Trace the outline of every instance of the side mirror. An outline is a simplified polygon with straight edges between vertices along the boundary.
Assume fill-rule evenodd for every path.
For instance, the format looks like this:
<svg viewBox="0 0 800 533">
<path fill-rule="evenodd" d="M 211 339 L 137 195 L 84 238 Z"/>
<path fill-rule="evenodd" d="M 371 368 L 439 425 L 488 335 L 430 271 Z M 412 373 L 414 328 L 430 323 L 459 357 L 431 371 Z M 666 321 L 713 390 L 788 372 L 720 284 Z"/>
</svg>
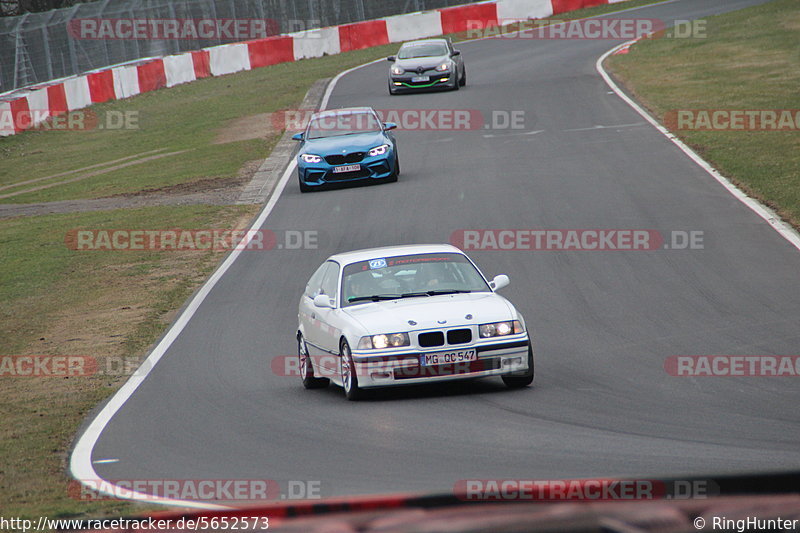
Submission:
<svg viewBox="0 0 800 533">
<path fill-rule="evenodd" d="M 456 57 L 454 56 L 459 56 L 461 54 L 460 50 L 454 50 L 451 55 L 451 56 Z"/>
<path fill-rule="evenodd" d="M 503 274 L 501 274 L 494 277 L 494 278 L 490 283 L 490 285 L 494 291 L 504 288 L 510 284 L 510 280 L 508 276 Z"/>
<path fill-rule="evenodd" d="M 333 304 L 329 296 L 324 294 L 319 294 L 314 297 L 313 302 L 314 306 L 320 308 L 333 308 Z"/>
<path fill-rule="evenodd" d="M 384 129 L 387 130 L 392 130 L 397 128 L 397 124 L 393 122 L 388 122 L 384 123 Z"/>
<path fill-rule="evenodd" d="M 396 56 L 388 56 L 387 59 L 387 61 L 391 62 L 395 62 L 396 60 Z"/>
<path fill-rule="evenodd" d="M 292 140 L 298 141 L 302 141 L 304 138 L 304 133 L 302 132 L 298 132 L 300 133 L 297 133 L 292 136 Z"/>
</svg>

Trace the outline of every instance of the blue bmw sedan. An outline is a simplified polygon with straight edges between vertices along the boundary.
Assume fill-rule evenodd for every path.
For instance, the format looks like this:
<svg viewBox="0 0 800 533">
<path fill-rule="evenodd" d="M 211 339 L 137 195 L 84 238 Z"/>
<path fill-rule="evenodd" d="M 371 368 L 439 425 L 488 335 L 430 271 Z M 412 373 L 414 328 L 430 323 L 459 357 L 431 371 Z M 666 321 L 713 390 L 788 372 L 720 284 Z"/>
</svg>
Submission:
<svg viewBox="0 0 800 533">
<path fill-rule="evenodd" d="M 298 157 L 298 174 L 300 190 L 306 192 L 319 189 L 327 185 L 360 182 L 396 181 L 400 172 L 395 137 L 389 132 L 397 126 L 393 123 L 383 123 L 377 113 L 371 107 L 359 107 L 324 111 L 312 114 L 305 131 L 294 135 L 293 139 L 301 142 Z"/>
</svg>

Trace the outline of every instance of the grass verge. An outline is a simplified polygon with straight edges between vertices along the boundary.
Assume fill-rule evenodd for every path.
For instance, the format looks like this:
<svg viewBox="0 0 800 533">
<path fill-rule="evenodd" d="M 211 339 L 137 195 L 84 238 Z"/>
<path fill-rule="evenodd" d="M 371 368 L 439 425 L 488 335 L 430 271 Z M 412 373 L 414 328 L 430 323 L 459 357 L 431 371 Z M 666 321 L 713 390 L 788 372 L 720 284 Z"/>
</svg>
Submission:
<svg viewBox="0 0 800 533">
<path fill-rule="evenodd" d="M 796 0 L 775 0 L 769 3 L 709 18 L 704 38 L 644 40 L 630 48 L 627 54 L 611 56 L 606 62 L 606 67 L 638 101 L 663 123 L 674 123 L 675 110 L 764 110 L 785 109 L 800 110 L 800 103 L 797 35 L 800 30 L 800 15 Z M 745 192 L 770 207 L 796 228 L 800 228 L 800 131 L 796 128 L 791 131 L 700 131 L 674 128 L 675 134 Z"/>
<path fill-rule="evenodd" d="M 0 316 L 0 355 L 4 377 L 0 377 L 0 456 L 4 457 L 0 477 L 0 496 L 5 516 L 49 517 L 130 512 L 134 509 L 128 502 L 109 501 L 88 503 L 74 499 L 65 473 L 68 448 L 76 430 L 90 409 L 114 391 L 143 360 L 147 347 L 160 335 L 174 312 L 218 264 L 223 252 L 205 251 L 72 251 L 65 242 L 65 232 L 70 229 L 243 228 L 257 211 L 257 206 L 201 206 L 161 207 L 4 219 L 0 221 L 0 299 L 5 303 Z M 20 377 L 13 355 L 38 355 L 83 356 L 95 361 L 100 372 L 77 376 Z"/>
</svg>

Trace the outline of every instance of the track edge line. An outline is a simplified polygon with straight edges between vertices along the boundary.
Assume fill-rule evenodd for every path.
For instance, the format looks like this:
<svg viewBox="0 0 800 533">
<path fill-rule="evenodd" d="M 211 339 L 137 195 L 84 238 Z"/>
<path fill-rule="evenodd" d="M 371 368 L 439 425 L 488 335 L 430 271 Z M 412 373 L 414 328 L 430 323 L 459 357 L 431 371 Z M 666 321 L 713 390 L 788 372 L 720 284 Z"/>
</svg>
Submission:
<svg viewBox="0 0 800 533">
<path fill-rule="evenodd" d="M 671 132 L 662 125 L 648 112 L 620 89 L 603 67 L 603 63 L 608 57 L 621 48 L 635 44 L 640 39 L 634 39 L 612 47 L 596 60 L 596 69 L 606 83 L 614 92 L 618 96 L 674 144 L 699 166 L 709 174 L 731 194 L 765 221 L 772 228 L 800 252 L 800 233 L 787 223 L 782 220 L 772 209 L 746 194 L 731 181 Z"/>
</svg>

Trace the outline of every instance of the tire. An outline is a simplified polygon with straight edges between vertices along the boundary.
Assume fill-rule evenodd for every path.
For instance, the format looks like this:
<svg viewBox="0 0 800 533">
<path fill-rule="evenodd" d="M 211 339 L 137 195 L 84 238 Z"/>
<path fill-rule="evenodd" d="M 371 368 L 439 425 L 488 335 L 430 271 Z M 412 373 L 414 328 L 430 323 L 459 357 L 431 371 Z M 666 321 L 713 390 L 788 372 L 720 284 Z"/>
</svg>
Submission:
<svg viewBox="0 0 800 533">
<path fill-rule="evenodd" d="M 340 347 L 340 358 L 342 383 L 346 398 L 351 401 L 356 401 L 364 397 L 363 390 L 359 388 L 358 381 L 350 348 L 346 340 L 342 340 Z"/>
<path fill-rule="evenodd" d="M 510 375 L 502 376 L 503 381 L 507 387 L 513 389 L 526 387 L 532 383 L 534 379 L 534 362 L 532 344 L 529 343 L 528 358 L 528 369 L 523 375 Z"/>
<path fill-rule="evenodd" d="M 315 389 L 327 387 L 329 384 L 329 378 L 318 378 L 314 377 L 313 367 L 312 367 L 308 353 L 307 347 L 301 335 L 298 335 L 298 354 L 300 373 L 303 386 L 307 389 Z"/>
<path fill-rule="evenodd" d="M 460 81 L 457 79 L 455 79 L 454 82 L 452 89 L 452 90 L 457 91 L 460 89 Z"/>
<path fill-rule="evenodd" d="M 460 86 L 462 86 L 462 87 L 466 85 L 466 72 L 465 67 L 462 71 L 462 75 L 459 81 Z"/>
<path fill-rule="evenodd" d="M 395 171 L 392 175 L 391 173 L 390 177 L 385 181 L 390 182 L 394 182 L 398 181 L 398 178 L 400 174 L 400 166 L 399 159 L 400 158 L 396 159 Z"/>
</svg>

